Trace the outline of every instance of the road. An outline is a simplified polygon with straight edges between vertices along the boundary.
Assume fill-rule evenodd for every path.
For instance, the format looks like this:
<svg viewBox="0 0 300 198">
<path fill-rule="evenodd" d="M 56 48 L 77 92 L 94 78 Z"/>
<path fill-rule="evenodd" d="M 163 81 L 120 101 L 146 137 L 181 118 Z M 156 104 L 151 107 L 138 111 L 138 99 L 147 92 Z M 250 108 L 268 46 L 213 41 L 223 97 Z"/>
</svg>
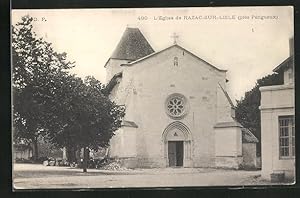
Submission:
<svg viewBox="0 0 300 198">
<path fill-rule="evenodd" d="M 45 166 L 37 164 L 14 164 L 13 180 L 15 189 L 41 189 L 74 188 L 112 188 L 135 187 L 170 187 L 201 186 L 233 186 L 256 185 L 265 185 L 272 184 L 267 181 L 262 180 L 260 176 L 260 171 L 227 170 L 220 169 L 200 168 L 177 168 L 145 169 L 133 169 L 119 171 L 115 171 L 92 169 L 88 169 L 88 173 L 83 173 L 81 169 L 76 169 L 68 167 Z"/>
</svg>

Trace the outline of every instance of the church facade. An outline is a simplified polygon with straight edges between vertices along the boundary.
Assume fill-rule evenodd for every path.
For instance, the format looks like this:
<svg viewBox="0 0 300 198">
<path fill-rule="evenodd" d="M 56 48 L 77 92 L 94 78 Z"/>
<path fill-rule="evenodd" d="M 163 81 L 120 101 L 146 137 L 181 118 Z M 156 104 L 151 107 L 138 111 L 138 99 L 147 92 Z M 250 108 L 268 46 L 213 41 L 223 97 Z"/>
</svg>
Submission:
<svg viewBox="0 0 300 198">
<path fill-rule="evenodd" d="M 118 158 L 128 168 L 141 167 L 220 167 L 239 168 L 243 163 L 243 142 L 255 145 L 257 140 L 250 131 L 246 130 L 235 120 L 234 107 L 226 91 L 226 70 L 220 69 L 210 64 L 176 43 L 156 53 L 138 28 L 127 28 L 114 52 L 105 65 L 108 80 L 107 91 L 111 99 L 126 109 L 126 114 L 121 128 L 116 132 L 110 143 L 109 154 L 110 158 Z"/>
</svg>

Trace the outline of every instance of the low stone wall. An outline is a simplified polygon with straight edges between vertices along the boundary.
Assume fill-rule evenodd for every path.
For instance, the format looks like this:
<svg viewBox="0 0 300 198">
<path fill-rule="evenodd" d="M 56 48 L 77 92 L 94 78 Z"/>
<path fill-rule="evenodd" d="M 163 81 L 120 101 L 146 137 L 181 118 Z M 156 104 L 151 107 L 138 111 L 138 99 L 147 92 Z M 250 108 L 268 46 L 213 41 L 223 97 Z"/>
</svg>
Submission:
<svg viewBox="0 0 300 198">
<path fill-rule="evenodd" d="M 257 167 L 257 164 L 256 159 L 257 161 L 256 154 L 256 144 L 254 143 L 244 143 L 243 142 L 242 147 L 243 162 L 242 164 L 243 168 L 248 169 L 253 169 Z"/>
</svg>

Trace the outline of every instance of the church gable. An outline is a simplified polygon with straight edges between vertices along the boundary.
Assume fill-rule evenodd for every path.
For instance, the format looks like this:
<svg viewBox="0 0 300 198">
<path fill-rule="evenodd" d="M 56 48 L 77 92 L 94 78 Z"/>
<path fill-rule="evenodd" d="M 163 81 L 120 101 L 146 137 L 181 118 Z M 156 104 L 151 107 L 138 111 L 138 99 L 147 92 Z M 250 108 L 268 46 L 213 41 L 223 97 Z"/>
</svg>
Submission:
<svg viewBox="0 0 300 198">
<path fill-rule="evenodd" d="M 113 91 L 114 98 L 121 104 L 128 104 L 130 98 L 134 97 L 141 98 L 141 100 L 153 101 L 152 99 L 160 103 L 166 99 L 158 99 L 157 96 L 166 95 L 165 98 L 170 94 L 175 93 L 180 93 L 189 99 L 192 98 L 192 101 L 202 101 L 204 106 L 198 108 L 203 111 L 201 108 L 214 108 L 214 104 L 218 104 L 218 111 L 226 111 L 226 115 L 231 115 L 231 108 L 233 105 L 228 96 L 226 90 L 226 71 L 215 67 L 181 47 L 177 45 L 172 45 L 172 46 L 152 55 L 147 56 L 123 67 L 122 78 L 121 83 L 117 90 Z M 132 114 L 128 108 L 127 113 Z M 225 113 L 220 114 L 225 115 Z"/>
<path fill-rule="evenodd" d="M 213 69 L 217 71 L 224 72 L 225 72 L 228 70 L 220 69 L 204 60 L 199 57 L 191 52 L 180 46 L 176 44 L 173 45 L 158 52 L 150 54 L 137 60 L 133 61 L 129 63 L 122 64 L 120 65 L 125 67 L 127 66 L 129 67 L 139 65 L 143 62 L 146 61 L 150 60 L 148 59 L 158 58 L 166 53 L 167 52 L 175 48 L 177 48 L 182 54 L 182 56 L 188 55 L 197 60 L 205 64 Z M 178 66 L 178 57 L 175 57 L 174 55 L 174 65 L 177 66 Z"/>
<path fill-rule="evenodd" d="M 219 82 L 225 89 L 226 75 L 226 70 L 222 70 L 215 67 L 179 46 L 178 45 L 174 45 L 160 52 L 136 61 L 131 64 L 122 65 L 124 71 L 128 72 L 128 77 L 135 78 L 138 83 L 143 83 L 143 87 L 137 84 L 136 86 L 142 88 L 150 87 L 148 89 L 157 89 L 165 92 L 166 87 L 177 86 L 177 88 L 188 89 L 195 92 L 200 91 L 202 86 L 205 90 L 214 85 L 214 90 L 218 85 Z M 153 83 L 158 85 L 153 88 Z M 210 94 L 205 97 L 210 97 Z M 212 93 L 212 92 L 208 90 L 206 91 Z"/>
<path fill-rule="evenodd" d="M 133 108 L 133 112 L 147 112 L 146 117 L 154 117 L 161 116 L 161 118 L 168 119 L 173 116 L 168 116 L 165 111 L 164 106 L 166 99 L 173 94 L 179 95 L 186 99 L 188 105 L 193 113 L 186 113 L 188 114 L 184 117 L 191 120 L 194 115 L 195 120 L 201 114 L 197 112 L 206 113 L 208 119 L 211 115 L 212 119 L 208 122 L 214 122 L 217 118 L 214 110 L 217 106 L 229 112 L 229 117 L 231 110 L 230 105 L 225 96 L 220 86 L 225 89 L 226 77 L 226 70 L 221 70 L 212 66 L 208 63 L 199 58 L 177 45 L 173 45 L 173 46 L 161 52 L 134 63 L 130 66 L 124 66 L 124 78 L 122 80 L 125 86 L 124 80 L 129 81 L 133 78 L 132 87 L 134 87 L 134 91 L 129 94 L 138 100 L 134 105 L 139 108 Z M 149 109 L 157 109 L 157 111 L 149 111 Z M 137 115 L 138 118 L 145 115 Z M 128 108 L 128 113 L 131 114 L 130 110 Z M 197 105 L 201 103 L 203 105 Z"/>
</svg>

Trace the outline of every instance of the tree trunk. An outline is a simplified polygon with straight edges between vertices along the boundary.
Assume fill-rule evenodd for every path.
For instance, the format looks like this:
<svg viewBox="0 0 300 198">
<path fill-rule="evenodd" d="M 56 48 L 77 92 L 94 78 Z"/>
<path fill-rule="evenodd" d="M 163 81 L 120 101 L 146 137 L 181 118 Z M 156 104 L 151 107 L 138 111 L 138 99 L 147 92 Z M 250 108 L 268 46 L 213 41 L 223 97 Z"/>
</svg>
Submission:
<svg viewBox="0 0 300 198">
<path fill-rule="evenodd" d="M 109 152 L 109 148 L 106 148 L 106 150 L 104 158 L 108 158 Z"/>
<path fill-rule="evenodd" d="M 67 146 L 66 149 L 66 153 L 67 161 L 70 163 L 77 162 L 76 159 L 76 150 L 75 148 L 71 146 Z"/>
<path fill-rule="evenodd" d="M 87 169 L 89 157 L 89 148 L 88 147 L 84 147 L 83 160 L 83 172 L 87 172 Z"/>
<path fill-rule="evenodd" d="M 38 142 L 37 137 L 34 137 L 32 141 L 33 147 L 33 159 L 36 163 L 38 160 Z"/>
</svg>

